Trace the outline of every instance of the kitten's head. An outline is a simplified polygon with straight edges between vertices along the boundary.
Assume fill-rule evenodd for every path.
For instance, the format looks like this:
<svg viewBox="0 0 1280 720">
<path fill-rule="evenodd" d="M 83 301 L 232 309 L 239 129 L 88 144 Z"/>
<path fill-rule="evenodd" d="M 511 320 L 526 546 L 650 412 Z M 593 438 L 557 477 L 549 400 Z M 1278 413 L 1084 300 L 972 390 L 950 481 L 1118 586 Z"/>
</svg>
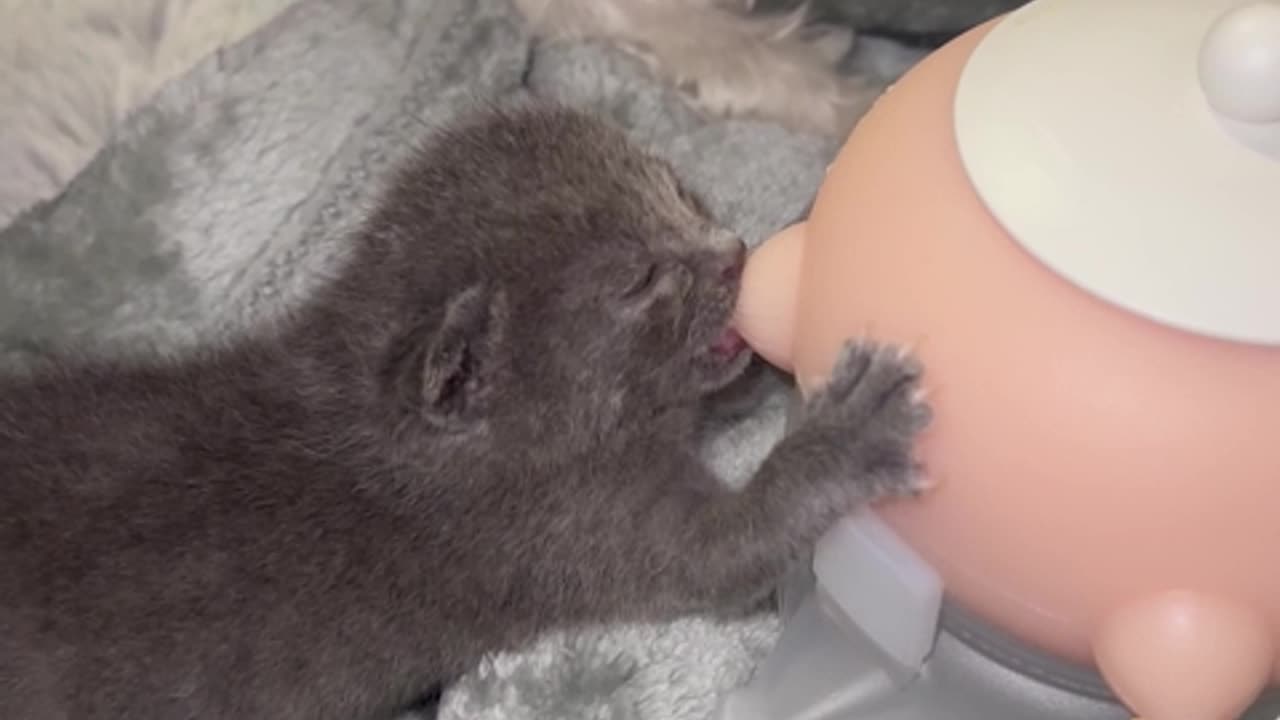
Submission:
<svg viewBox="0 0 1280 720">
<path fill-rule="evenodd" d="M 537 416 L 549 431 L 565 423 L 593 423 L 605 428 L 621 418 L 652 415 L 672 407 L 691 407 L 741 374 L 751 354 L 730 324 L 745 256 L 744 243 L 713 221 L 699 200 L 683 187 L 667 164 L 636 147 L 619 131 L 595 118 L 561 108 L 492 113 L 441 134 L 400 176 L 373 227 L 373 237 L 393 238 L 394 273 L 413 282 L 404 300 L 425 318 L 406 325 L 395 345 L 397 386 L 423 416 L 442 422 L 497 421 Z"/>
</svg>

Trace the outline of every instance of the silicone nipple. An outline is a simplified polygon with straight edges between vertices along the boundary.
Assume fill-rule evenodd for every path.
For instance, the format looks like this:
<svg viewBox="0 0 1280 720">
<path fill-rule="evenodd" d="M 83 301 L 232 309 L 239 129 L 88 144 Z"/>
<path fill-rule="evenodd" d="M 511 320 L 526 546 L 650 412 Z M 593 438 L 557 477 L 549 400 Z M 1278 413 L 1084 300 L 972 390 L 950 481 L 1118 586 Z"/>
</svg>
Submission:
<svg viewBox="0 0 1280 720">
<path fill-rule="evenodd" d="M 735 327 L 751 347 L 768 362 L 786 371 L 792 370 L 791 357 L 805 236 L 805 224 L 801 223 L 786 228 L 767 240 L 748 258 L 742 281 L 742 286 L 735 314 Z"/>
</svg>

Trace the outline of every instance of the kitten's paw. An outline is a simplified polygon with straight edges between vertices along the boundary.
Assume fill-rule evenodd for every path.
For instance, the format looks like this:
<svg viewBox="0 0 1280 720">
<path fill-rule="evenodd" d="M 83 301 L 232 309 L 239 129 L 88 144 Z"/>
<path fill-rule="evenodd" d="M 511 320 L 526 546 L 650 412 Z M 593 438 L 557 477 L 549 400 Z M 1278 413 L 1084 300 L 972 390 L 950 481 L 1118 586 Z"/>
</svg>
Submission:
<svg viewBox="0 0 1280 720">
<path fill-rule="evenodd" d="M 915 439 L 931 420 L 931 410 L 925 399 L 920 383 L 924 370 L 918 359 L 903 348 L 867 341 L 848 342 L 841 350 L 828 382 L 815 392 L 806 406 L 803 430 L 807 429 L 824 437 L 845 473 L 869 499 L 899 495 L 914 495 L 928 489 L 923 469 L 914 456 Z"/>
<path fill-rule="evenodd" d="M 806 405 L 805 414 L 810 421 L 825 426 L 838 425 L 858 431 L 877 429 L 911 437 L 927 425 L 932 415 L 919 382 L 925 369 L 918 359 L 904 348 L 868 341 L 850 341 L 842 347 L 827 381 L 815 391 Z"/>
</svg>

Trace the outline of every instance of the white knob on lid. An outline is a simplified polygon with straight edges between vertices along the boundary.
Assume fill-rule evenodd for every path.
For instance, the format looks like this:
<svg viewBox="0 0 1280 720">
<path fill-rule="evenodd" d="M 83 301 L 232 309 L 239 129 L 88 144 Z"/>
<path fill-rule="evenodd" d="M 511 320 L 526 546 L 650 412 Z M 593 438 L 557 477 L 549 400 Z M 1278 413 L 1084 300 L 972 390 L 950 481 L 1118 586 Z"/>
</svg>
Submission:
<svg viewBox="0 0 1280 720">
<path fill-rule="evenodd" d="M 1249 123 L 1267 123 L 1280 122 L 1280 0 L 1263 0 L 1236 8 L 1224 14 L 1209 30 L 1199 56 L 1199 74 L 1203 92 L 1210 105 L 1219 113 L 1232 120 Z"/>
</svg>

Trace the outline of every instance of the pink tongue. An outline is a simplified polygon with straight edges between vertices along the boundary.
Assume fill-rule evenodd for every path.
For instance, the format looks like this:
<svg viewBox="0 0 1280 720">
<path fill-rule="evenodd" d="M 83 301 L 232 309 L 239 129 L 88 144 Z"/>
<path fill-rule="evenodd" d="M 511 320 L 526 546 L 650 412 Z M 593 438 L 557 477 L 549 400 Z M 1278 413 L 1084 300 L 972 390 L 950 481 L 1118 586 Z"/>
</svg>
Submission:
<svg viewBox="0 0 1280 720">
<path fill-rule="evenodd" d="M 731 328 L 729 328 L 712 344 L 711 349 L 714 354 L 725 357 L 734 356 L 746 348 L 746 342 L 738 332 Z"/>
</svg>

